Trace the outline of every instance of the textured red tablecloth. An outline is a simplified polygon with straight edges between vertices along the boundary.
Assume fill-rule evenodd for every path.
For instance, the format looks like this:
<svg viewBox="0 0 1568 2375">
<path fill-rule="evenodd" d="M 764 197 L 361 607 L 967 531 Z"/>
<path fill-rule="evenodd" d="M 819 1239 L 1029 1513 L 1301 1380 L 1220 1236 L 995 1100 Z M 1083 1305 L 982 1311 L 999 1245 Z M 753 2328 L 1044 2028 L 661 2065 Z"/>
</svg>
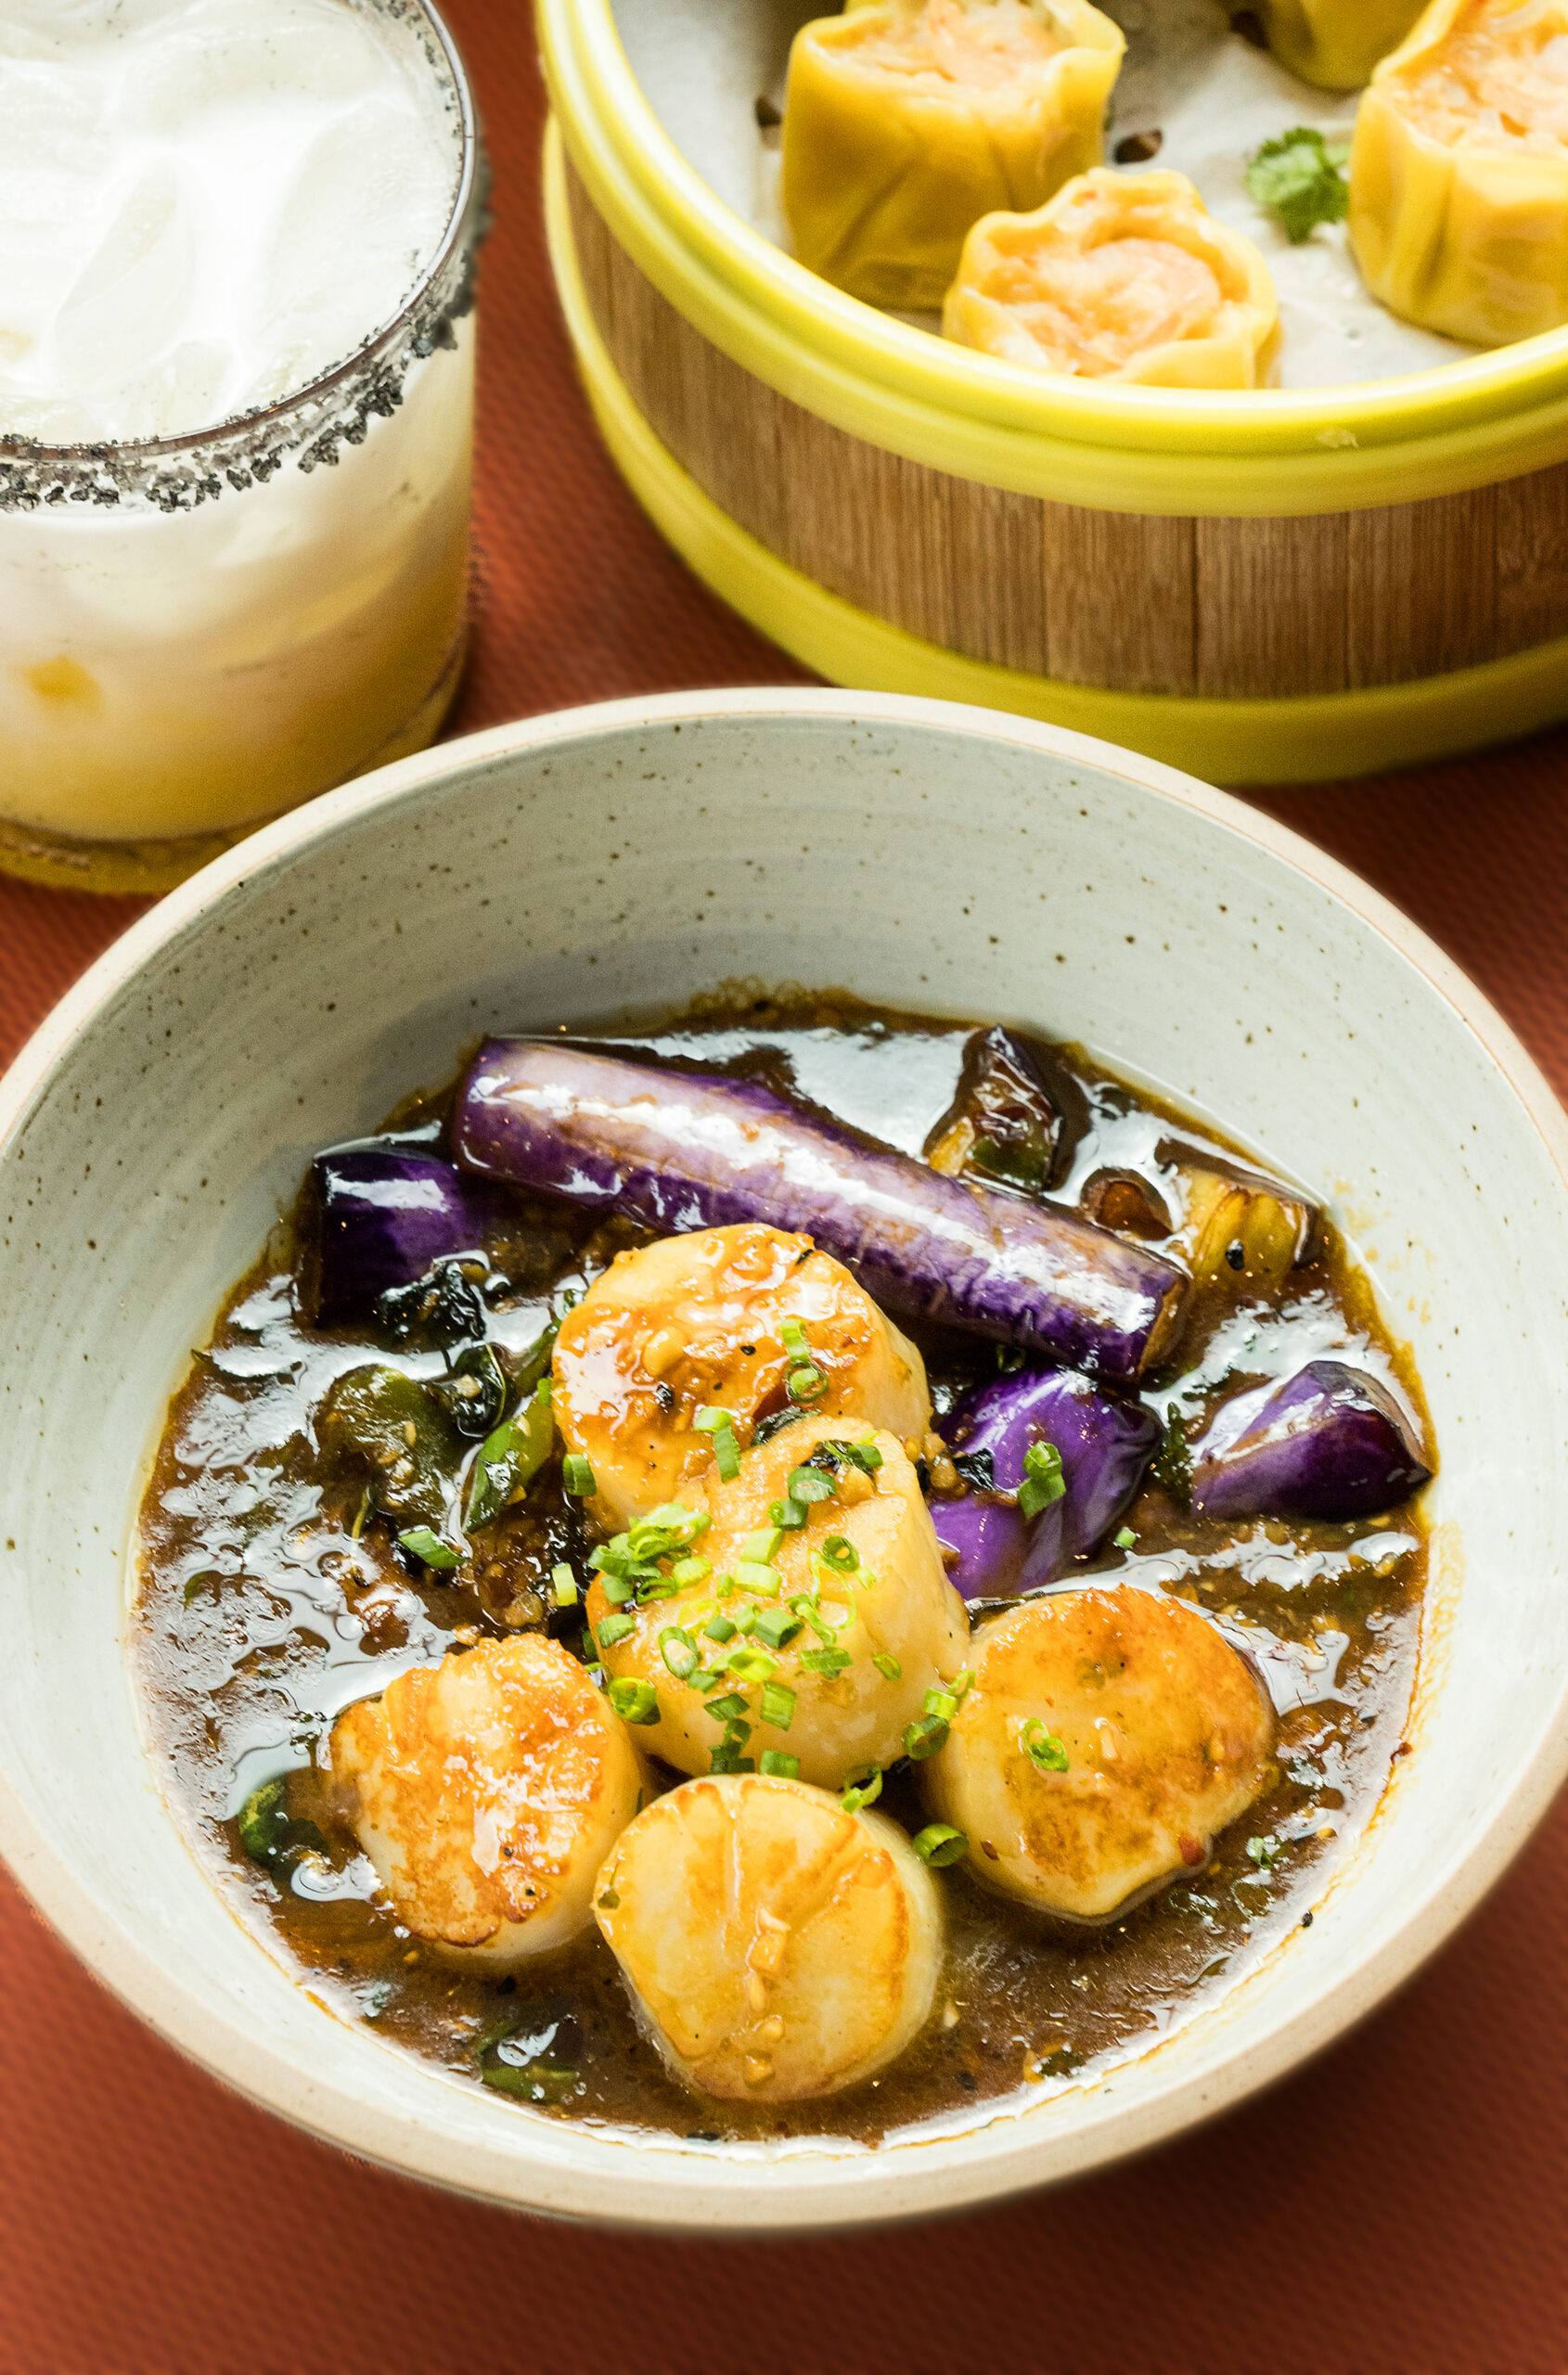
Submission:
<svg viewBox="0 0 1568 2375">
<path fill-rule="evenodd" d="M 1306 2073 L 1218 2125 L 1113 2174 L 941 2229 L 777 2246 L 666 2243 L 543 2226 L 439 2196 L 341 2158 L 232 2098 L 153 2039 L 88 1979 L 0 1877 L 0 2369 L 6 2375 L 1556 2375 L 1568 2367 L 1568 2250 L 1564 2233 L 1568 1805 L 1562 1805 L 1477 1918 L 1394 2005 Z M 800 672 L 724 612 L 661 546 L 599 454 L 574 382 L 543 257 L 535 170 L 542 114 L 525 0 L 446 0 L 475 76 L 495 153 L 497 226 L 483 266 L 479 635 L 456 731 L 595 698 L 722 683 L 800 681 Z M 1270 798 L 1266 803 L 1398 898 L 1484 985 L 1568 1091 L 1568 735 L 1389 781 Z M 84 965 L 132 918 L 135 905 L 39 892 L 0 879 L 0 1056 L 8 1057 Z"/>
</svg>

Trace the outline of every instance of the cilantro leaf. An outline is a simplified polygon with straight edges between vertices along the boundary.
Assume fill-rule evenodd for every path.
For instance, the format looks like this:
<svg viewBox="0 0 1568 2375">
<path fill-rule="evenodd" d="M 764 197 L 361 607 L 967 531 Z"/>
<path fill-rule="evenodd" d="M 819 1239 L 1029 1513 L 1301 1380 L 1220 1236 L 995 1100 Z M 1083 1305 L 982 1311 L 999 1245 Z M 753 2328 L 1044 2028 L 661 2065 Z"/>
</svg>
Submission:
<svg viewBox="0 0 1568 2375">
<path fill-rule="evenodd" d="M 1251 199 L 1276 211 L 1292 244 L 1304 243 L 1318 223 L 1335 223 L 1345 218 L 1349 187 L 1345 173 L 1348 144 L 1329 142 L 1316 128 L 1298 126 L 1261 145 L 1245 168 L 1245 186 Z"/>
</svg>

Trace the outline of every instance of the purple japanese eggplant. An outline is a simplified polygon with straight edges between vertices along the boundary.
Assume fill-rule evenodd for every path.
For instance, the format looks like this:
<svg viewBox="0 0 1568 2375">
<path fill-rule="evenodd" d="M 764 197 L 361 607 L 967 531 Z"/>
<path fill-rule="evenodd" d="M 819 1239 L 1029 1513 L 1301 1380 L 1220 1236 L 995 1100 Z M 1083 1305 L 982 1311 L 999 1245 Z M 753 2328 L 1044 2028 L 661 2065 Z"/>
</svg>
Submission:
<svg viewBox="0 0 1568 2375">
<path fill-rule="evenodd" d="M 367 1313 L 384 1292 L 418 1281 L 438 1260 L 482 1248 L 486 1230 L 495 1226 L 501 1202 L 495 1189 L 426 1146 L 374 1141 L 319 1153 L 311 1171 L 320 1214 L 317 1318 L 323 1326 Z"/>
<path fill-rule="evenodd" d="M 853 1269 L 869 1294 L 893 1311 L 947 1322 L 1112 1378 L 1134 1378 L 1157 1355 L 1178 1324 L 1188 1282 L 1178 1267 L 1059 1208 L 956 1181 L 803 1110 L 758 1080 L 655 1069 L 549 1042 L 495 1038 L 483 1046 L 460 1093 L 452 1128 L 456 1154 L 471 1171 L 568 1199 L 582 1209 L 617 1211 L 666 1234 L 754 1220 L 805 1234 Z"/>
<path fill-rule="evenodd" d="M 1221 1520 L 1253 1515 L 1345 1521 L 1381 1513 L 1425 1482 L 1432 1473 L 1406 1416 L 1387 1389 L 1365 1373 L 1336 1361 L 1319 1358 L 1283 1382 L 1249 1390 L 1223 1405 L 1192 1453 L 1191 1497 L 1194 1512 Z"/>
<path fill-rule="evenodd" d="M 1065 1107 L 1071 1096 L 1071 1085 L 1048 1080 L 1046 1059 L 1026 1038 L 999 1025 L 974 1033 L 966 1046 L 962 1072 L 955 1100 L 926 1142 L 925 1159 L 936 1171 L 1039 1194 L 1050 1184 L 1064 1151 Z"/>
<path fill-rule="evenodd" d="M 1028 1370 L 997 1379 L 966 1398 L 941 1430 L 972 1490 L 964 1499 L 932 1501 L 932 1512 L 940 1542 L 958 1555 L 948 1574 L 965 1598 L 1000 1597 L 1031 1589 L 1056 1579 L 1073 1560 L 1093 1550 L 1125 1511 L 1138 1490 L 1162 1432 L 1158 1419 L 1139 1404 L 1112 1400 L 1083 1375 L 1062 1370 Z M 1036 1443 L 1050 1443 L 1060 1455 L 1064 1493 L 1027 1521 L 1014 1505 L 986 1493 L 1013 1493 L 1024 1478 L 1027 1451 Z"/>
</svg>

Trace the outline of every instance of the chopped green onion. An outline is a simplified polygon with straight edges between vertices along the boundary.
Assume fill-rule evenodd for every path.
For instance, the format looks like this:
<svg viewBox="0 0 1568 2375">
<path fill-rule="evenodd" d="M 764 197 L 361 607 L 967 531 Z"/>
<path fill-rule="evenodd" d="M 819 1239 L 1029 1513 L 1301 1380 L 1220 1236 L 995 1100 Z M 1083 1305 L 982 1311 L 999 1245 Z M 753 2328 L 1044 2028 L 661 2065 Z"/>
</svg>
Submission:
<svg viewBox="0 0 1568 2375">
<path fill-rule="evenodd" d="M 842 1533 L 826 1536 L 816 1554 L 835 1573 L 847 1574 L 856 1572 L 860 1564 L 858 1554 L 851 1542 Z"/>
<path fill-rule="evenodd" d="M 914 1836 L 911 1843 L 917 1853 L 929 1867 L 941 1868 L 954 1864 L 962 1858 L 968 1851 L 968 1839 L 963 1831 L 946 1824 L 933 1823 L 926 1827 Z"/>
<path fill-rule="evenodd" d="M 829 1390 L 829 1381 L 825 1373 L 811 1364 L 803 1364 L 790 1370 L 786 1380 L 786 1392 L 790 1401 L 800 1406 L 805 1406 L 819 1400 Z"/>
<path fill-rule="evenodd" d="M 796 1502 L 808 1505 L 824 1501 L 833 1496 L 837 1489 L 834 1477 L 821 1470 L 802 1466 L 793 1470 L 789 1477 L 786 1489 L 790 1498 Z"/>
<path fill-rule="evenodd" d="M 875 1802 L 881 1792 L 883 1776 L 880 1767 L 872 1766 L 843 1789 L 841 1794 L 841 1804 L 845 1811 L 852 1814 Z"/>
<path fill-rule="evenodd" d="M 747 1702 L 738 1692 L 730 1691 L 725 1696 L 708 1701 L 704 1712 L 715 1720 L 728 1724 L 745 1719 L 748 1711 Z"/>
<path fill-rule="evenodd" d="M 669 1503 L 658 1508 L 634 1524 L 623 1538 L 634 1560 L 649 1563 L 688 1548 L 711 1525 L 711 1516 L 705 1511 L 690 1509 L 681 1503 Z"/>
<path fill-rule="evenodd" d="M 946 1687 L 955 1699 L 961 1702 L 974 1684 L 976 1677 L 974 1670 L 963 1669 L 950 1680 Z"/>
<path fill-rule="evenodd" d="M 1137 1539 L 1137 1534 L 1130 1527 L 1123 1526 L 1113 1537 L 1114 1547 L 1124 1550 L 1129 1549 L 1136 1546 Z"/>
<path fill-rule="evenodd" d="M 1016 1494 L 1016 1505 L 1025 1520 L 1034 1519 L 1044 1508 L 1064 1496 L 1067 1488 L 1060 1451 L 1049 1442 L 1038 1442 L 1030 1445 L 1024 1459 L 1024 1475 Z"/>
<path fill-rule="evenodd" d="M 896 1681 L 902 1678 L 902 1667 L 898 1659 L 890 1651 L 880 1650 L 872 1653 L 872 1662 L 887 1680 Z"/>
<path fill-rule="evenodd" d="M 810 1624 L 819 1639 L 825 1646 L 831 1647 L 837 1643 L 837 1630 L 822 1614 L 810 1599 L 802 1595 L 790 1603 L 791 1611 L 800 1615 Z"/>
<path fill-rule="evenodd" d="M 713 1616 L 704 1627 L 705 1637 L 716 1643 L 722 1644 L 734 1638 L 739 1628 L 733 1621 L 721 1613 Z"/>
<path fill-rule="evenodd" d="M 802 1630 L 802 1621 L 789 1610 L 775 1605 L 754 1611 L 751 1628 L 754 1636 L 762 1640 L 772 1650 L 779 1650 Z"/>
<path fill-rule="evenodd" d="M 817 1452 L 841 1466 L 853 1466 L 868 1474 L 874 1474 L 883 1464 L 882 1456 L 872 1435 L 853 1443 L 837 1439 L 817 1445 Z"/>
<path fill-rule="evenodd" d="M 949 1728 L 946 1719 L 932 1714 L 923 1714 L 909 1724 L 903 1738 L 906 1753 L 914 1761 L 923 1761 L 940 1751 L 947 1740 Z"/>
<path fill-rule="evenodd" d="M 689 1680 L 698 1666 L 698 1651 L 687 1634 L 678 1627 L 664 1627 L 659 1635 L 659 1646 L 665 1667 L 678 1679 Z"/>
<path fill-rule="evenodd" d="M 610 1681 L 608 1691 L 610 1701 L 616 1713 L 628 1724 L 641 1726 L 655 1724 L 661 1719 L 656 1691 L 652 1683 L 629 1677 L 618 1677 Z"/>
<path fill-rule="evenodd" d="M 797 1362 L 809 1361 L 811 1348 L 803 1325 L 798 1318 L 787 1317 L 781 1324 L 779 1333 L 785 1351 Z"/>
<path fill-rule="evenodd" d="M 758 1765 L 758 1770 L 763 1776 L 794 1780 L 799 1778 L 800 1757 L 791 1753 L 770 1750 L 762 1752 Z"/>
<path fill-rule="evenodd" d="M 1279 1839 L 1272 1835 L 1249 1838 L 1246 1843 L 1246 1853 L 1260 1871 L 1270 1870 L 1282 1853 Z"/>
<path fill-rule="evenodd" d="M 623 1607 L 635 1600 L 636 1589 L 635 1583 L 627 1577 L 606 1571 L 600 1571 L 600 1585 L 606 1598 L 614 1606 Z"/>
<path fill-rule="evenodd" d="M 542 1379 L 529 1401 L 487 1437 L 477 1454 L 469 1481 L 467 1522 L 470 1529 L 491 1522 L 506 1507 L 521 1496 L 550 1452 L 554 1437 L 550 1380 Z"/>
<path fill-rule="evenodd" d="M 932 1687 L 926 1691 L 923 1701 L 923 1714 L 939 1717 L 945 1723 L 950 1722 L 958 1708 L 958 1701 L 950 1692 Z"/>
<path fill-rule="evenodd" d="M 787 1731 L 790 1727 L 797 1701 L 797 1693 L 786 1685 L 767 1680 L 763 1687 L 760 1701 L 760 1720 L 775 1728 Z"/>
<path fill-rule="evenodd" d="M 836 1647 L 824 1647 L 800 1652 L 800 1663 L 804 1667 L 821 1674 L 828 1678 L 834 1678 L 854 1663 L 850 1653 Z"/>
<path fill-rule="evenodd" d="M 739 1744 L 726 1740 L 713 1748 L 711 1753 L 710 1771 L 714 1774 L 730 1775 L 754 1771 L 754 1759 L 740 1754 Z"/>
<path fill-rule="evenodd" d="M 732 1572 L 734 1583 L 739 1589 L 776 1598 L 781 1590 L 781 1578 L 771 1565 L 742 1558 L 736 1560 Z"/>
<path fill-rule="evenodd" d="M 721 1669 L 700 1666 L 687 1678 L 693 1689 L 704 1694 L 718 1688 L 725 1679 Z"/>
<path fill-rule="evenodd" d="M 367 1485 L 364 1489 L 356 1514 L 351 1527 L 351 1539 L 357 1541 L 362 1537 L 365 1525 L 373 1507 L 372 1489 Z"/>
<path fill-rule="evenodd" d="M 587 1458 L 579 1453 L 572 1452 L 565 1455 L 562 1463 L 562 1480 L 566 1492 L 574 1497 L 583 1498 L 591 1496 L 597 1491 L 593 1469 Z"/>
<path fill-rule="evenodd" d="M 597 1637 L 601 1647 L 610 1647 L 634 1634 L 636 1628 L 635 1617 L 617 1611 L 607 1615 L 598 1625 Z"/>
<path fill-rule="evenodd" d="M 726 1662 L 726 1672 L 735 1679 L 745 1684 L 765 1681 L 778 1671 L 778 1661 L 764 1649 L 743 1645 L 729 1652 Z"/>
<path fill-rule="evenodd" d="M 571 1567 L 563 1562 L 556 1565 L 551 1572 L 555 1604 L 559 1609 L 567 1609 L 576 1605 L 579 1598 L 579 1585 Z"/>
<path fill-rule="evenodd" d="M 426 1567 L 442 1572 L 456 1569 L 461 1562 L 461 1553 L 426 1526 L 416 1526 L 397 1535 L 398 1546 L 421 1561 Z"/>
<path fill-rule="evenodd" d="M 792 1498 L 772 1502 L 769 1511 L 771 1521 L 780 1531 L 797 1531 L 806 1526 L 809 1512 L 806 1507 Z"/>
<path fill-rule="evenodd" d="M 713 1436 L 714 1456 L 722 1481 L 732 1481 L 739 1474 L 739 1453 L 731 1414 L 722 1408 L 709 1406 L 698 1409 L 693 1420 L 693 1427 Z"/>
<path fill-rule="evenodd" d="M 744 1538 L 739 1547 L 739 1557 L 742 1561 L 752 1561 L 765 1566 L 769 1565 L 780 1546 L 782 1531 L 775 1525 L 756 1531 Z"/>
<path fill-rule="evenodd" d="M 1023 1726 L 1020 1735 L 1020 1746 L 1027 1753 L 1037 1768 L 1044 1772 L 1063 1773 L 1070 1769 L 1070 1761 L 1064 1745 L 1060 1739 L 1049 1731 L 1041 1718 L 1032 1715 Z"/>
<path fill-rule="evenodd" d="M 700 1557 L 691 1557 L 677 1560 L 672 1567 L 669 1580 L 679 1591 L 692 1588 L 706 1579 L 711 1571 L 711 1562 Z"/>
</svg>

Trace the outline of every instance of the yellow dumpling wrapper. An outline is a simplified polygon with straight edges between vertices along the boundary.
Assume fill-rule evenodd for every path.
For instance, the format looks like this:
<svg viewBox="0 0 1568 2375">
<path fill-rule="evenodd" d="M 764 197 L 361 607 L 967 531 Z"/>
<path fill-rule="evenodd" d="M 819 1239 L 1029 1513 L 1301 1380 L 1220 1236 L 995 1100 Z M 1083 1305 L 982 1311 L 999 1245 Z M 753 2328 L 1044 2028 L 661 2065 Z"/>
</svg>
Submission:
<svg viewBox="0 0 1568 2375">
<path fill-rule="evenodd" d="M 949 339 L 1009 361 L 1055 374 L 1131 383 L 1197 388 L 1253 388 L 1264 384 L 1279 336 L 1277 298 L 1264 257 L 1246 238 L 1209 216 L 1190 182 L 1175 171 L 1125 173 L 1098 168 L 1079 176 L 1032 214 L 992 213 L 973 226 L 945 306 L 944 329 Z"/>
<path fill-rule="evenodd" d="M 1403 41 L 1420 13 L 1422 0 L 1257 0 L 1257 9 L 1271 54 L 1299 78 L 1330 91 L 1357 89 L 1367 83 L 1379 60 Z"/>
<path fill-rule="evenodd" d="M 1401 47 L 1381 64 L 1360 105 L 1349 166 L 1349 233 L 1357 261 L 1370 291 L 1397 315 L 1432 330 L 1474 343 L 1497 346 L 1568 324 L 1568 0 L 1529 0 L 1522 6 L 1484 0 L 1433 0 Z"/>
<path fill-rule="evenodd" d="M 1032 209 L 1101 156 L 1103 119 L 1125 46 L 1121 31 L 1087 0 L 863 0 L 842 15 L 803 26 L 791 48 L 783 125 L 783 201 L 798 258 L 811 270 L 869 304 L 904 311 L 940 307 L 970 224 L 991 211 Z"/>
</svg>

